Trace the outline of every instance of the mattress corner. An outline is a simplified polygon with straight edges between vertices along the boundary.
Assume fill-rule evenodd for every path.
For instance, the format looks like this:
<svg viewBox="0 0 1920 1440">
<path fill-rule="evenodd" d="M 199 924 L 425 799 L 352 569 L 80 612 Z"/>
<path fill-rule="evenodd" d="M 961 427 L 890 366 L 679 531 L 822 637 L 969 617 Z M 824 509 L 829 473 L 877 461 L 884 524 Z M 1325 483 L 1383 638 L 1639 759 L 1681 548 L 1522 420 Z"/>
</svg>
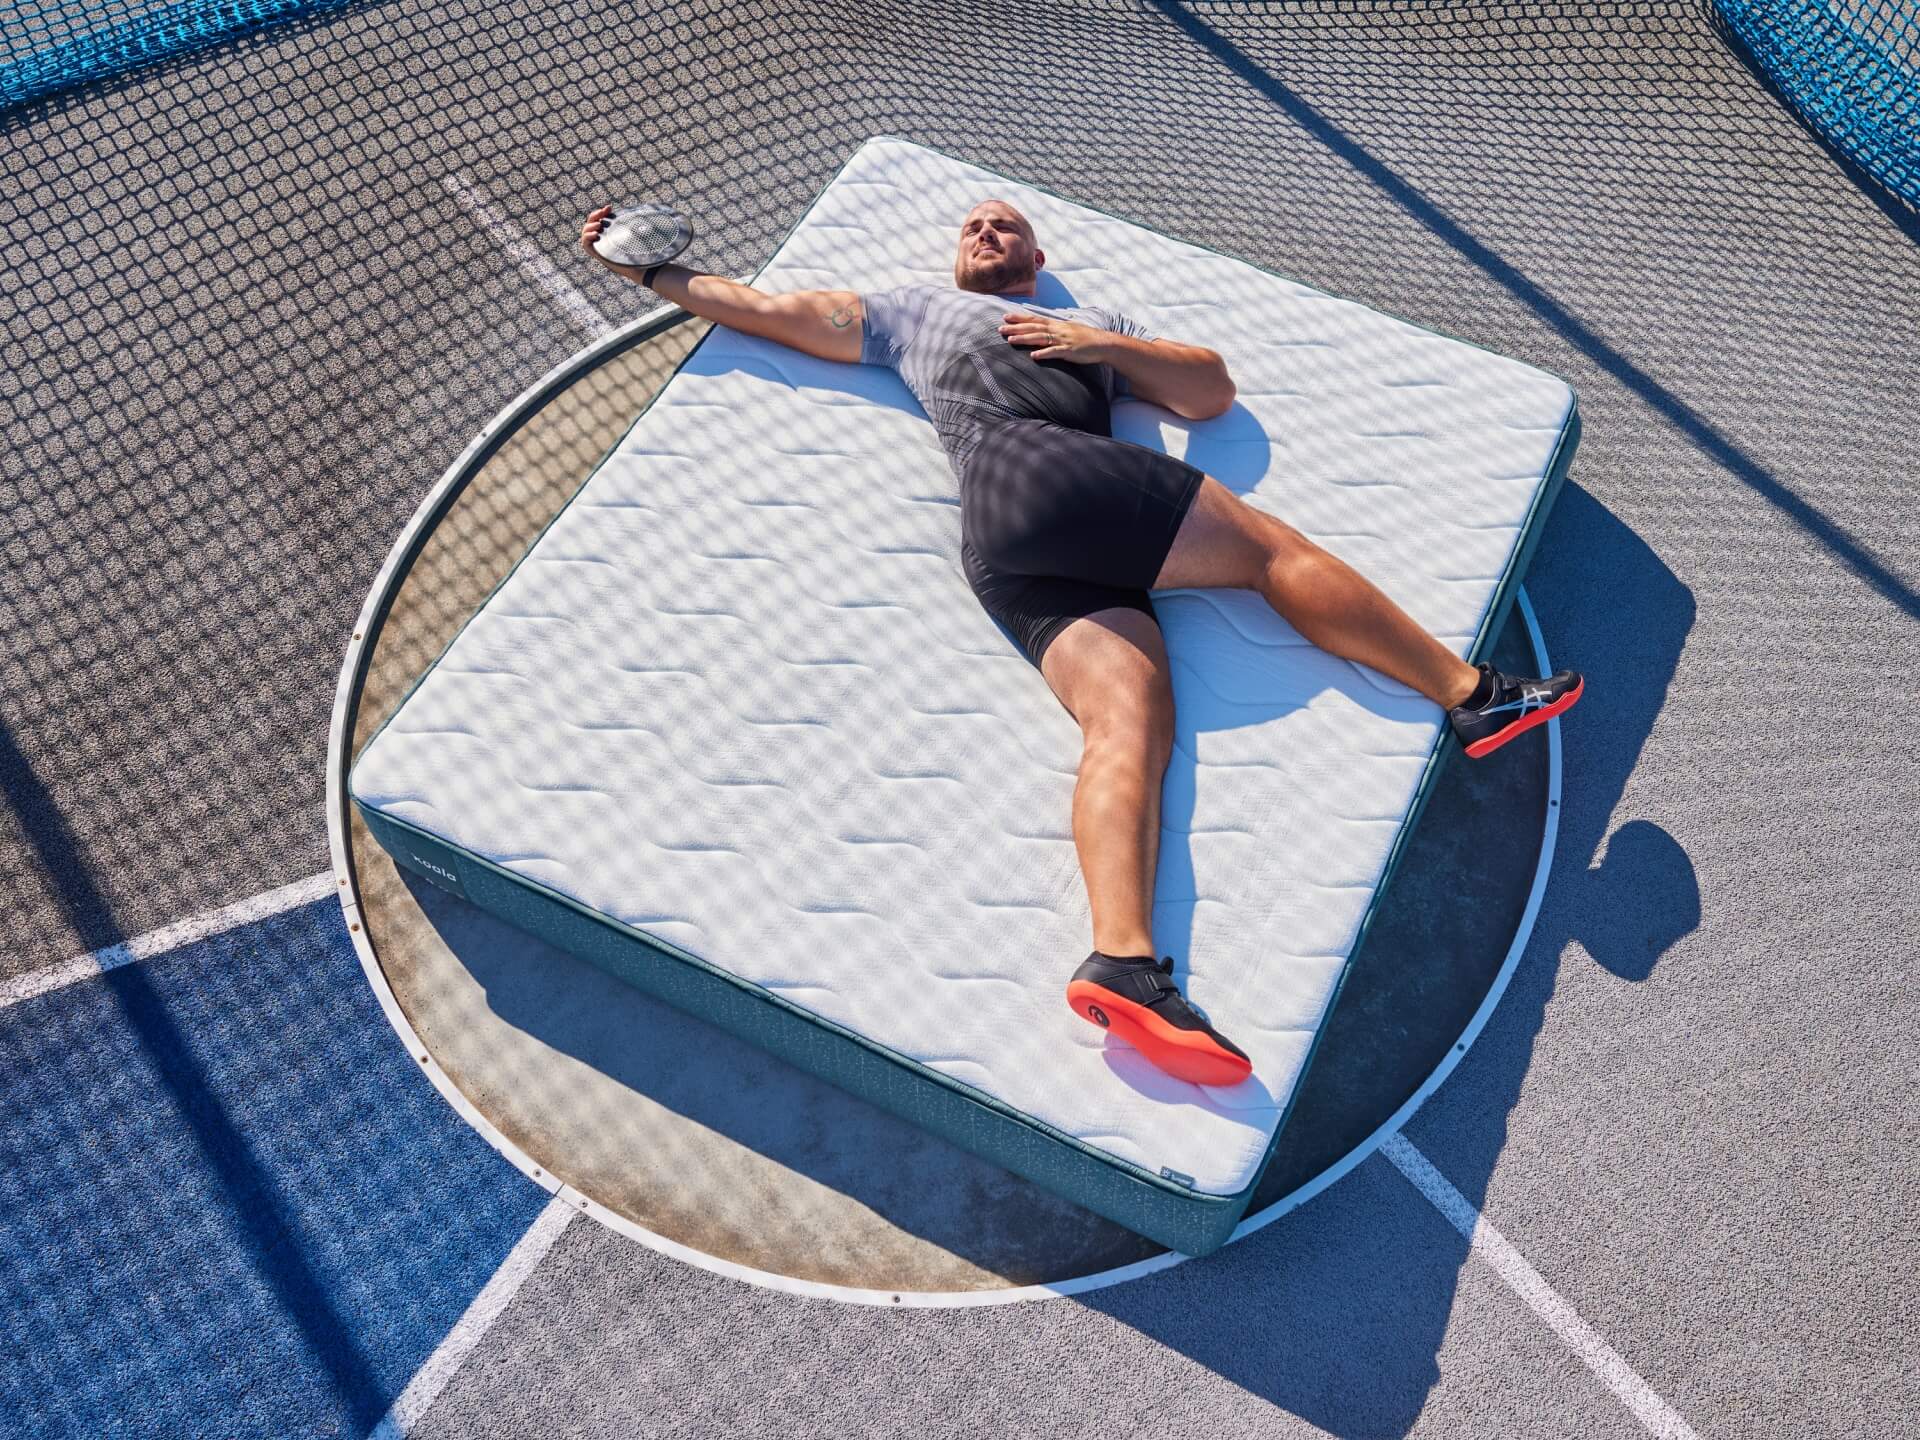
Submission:
<svg viewBox="0 0 1920 1440">
<path fill-rule="evenodd" d="M 380 771 L 386 763 L 386 754 L 381 742 L 388 726 L 384 722 L 381 727 L 352 760 L 348 767 L 344 787 L 347 798 L 363 811 L 379 811 L 378 793 L 383 783 Z"/>
</svg>

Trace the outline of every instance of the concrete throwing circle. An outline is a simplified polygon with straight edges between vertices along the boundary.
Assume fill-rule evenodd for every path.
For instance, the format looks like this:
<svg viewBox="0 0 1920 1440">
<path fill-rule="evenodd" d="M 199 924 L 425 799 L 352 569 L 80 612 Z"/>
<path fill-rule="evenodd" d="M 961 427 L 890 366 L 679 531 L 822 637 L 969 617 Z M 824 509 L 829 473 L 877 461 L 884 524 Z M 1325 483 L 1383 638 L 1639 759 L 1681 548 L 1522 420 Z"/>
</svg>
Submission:
<svg viewBox="0 0 1920 1440">
<path fill-rule="evenodd" d="M 1185 1259 L 676 1010 L 396 868 L 353 813 L 345 791 L 351 760 L 705 330 L 663 310 L 623 328 L 547 375 L 492 421 L 428 496 L 394 547 L 363 608 L 336 692 L 328 777 L 330 840 L 347 923 L 368 978 L 401 1040 L 445 1098 L 508 1160 L 570 1206 L 655 1249 L 719 1273 L 798 1294 L 880 1305 L 978 1305 L 1080 1293 L 1166 1268 Z M 1289 1123 L 1235 1240 L 1305 1202 L 1366 1157 L 1450 1072 L 1489 1016 L 1528 938 L 1548 871 L 1558 810 L 1558 722 L 1484 762 L 1448 764 L 1351 970 Z M 1492 657 L 1505 669 L 1550 668 L 1523 593 Z M 1515 815 L 1538 815 L 1539 826 L 1513 826 Z"/>
</svg>

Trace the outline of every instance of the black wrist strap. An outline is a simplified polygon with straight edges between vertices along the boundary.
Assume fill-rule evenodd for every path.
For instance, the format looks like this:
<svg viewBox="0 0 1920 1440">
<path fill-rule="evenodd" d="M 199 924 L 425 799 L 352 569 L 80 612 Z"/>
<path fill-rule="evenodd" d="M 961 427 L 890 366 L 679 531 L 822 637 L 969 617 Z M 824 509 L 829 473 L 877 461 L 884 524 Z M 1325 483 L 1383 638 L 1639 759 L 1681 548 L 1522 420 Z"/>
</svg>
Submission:
<svg viewBox="0 0 1920 1440">
<path fill-rule="evenodd" d="M 655 277 L 664 266 L 665 261 L 646 268 L 642 276 L 642 284 L 649 288 L 652 288 Z"/>
</svg>

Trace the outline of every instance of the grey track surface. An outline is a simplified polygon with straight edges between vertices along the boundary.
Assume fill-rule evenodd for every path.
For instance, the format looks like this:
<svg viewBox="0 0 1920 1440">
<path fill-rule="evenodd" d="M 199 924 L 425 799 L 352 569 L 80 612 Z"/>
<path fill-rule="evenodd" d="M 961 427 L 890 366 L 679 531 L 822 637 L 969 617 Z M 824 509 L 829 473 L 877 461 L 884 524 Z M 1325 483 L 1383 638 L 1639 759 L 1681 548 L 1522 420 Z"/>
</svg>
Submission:
<svg viewBox="0 0 1920 1440">
<path fill-rule="evenodd" d="M 1920 1410 L 1914 1373 L 1913 978 L 1920 896 L 1911 705 L 1920 641 L 1920 523 L 1913 504 L 1920 258 L 1913 222 L 1879 206 L 1731 53 L 1699 4 L 1215 7 L 1104 3 L 693 5 L 654 15 L 598 2 L 489 6 L 394 0 L 5 117 L 0 466 L 0 976 L 96 947 L 325 868 L 322 758 L 339 654 L 382 555 L 423 491 L 501 403 L 585 338 L 456 208 L 438 179 L 461 172 L 616 319 L 648 299 L 572 258 L 580 214 L 598 202 L 657 195 L 698 213 L 697 264 L 728 274 L 756 267 L 854 145 L 875 132 L 910 137 L 1556 370 L 1581 392 L 1586 438 L 1528 583 L 1555 656 L 1587 670 L 1591 695 L 1568 721 L 1566 801 L 1554 877 L 1531 947 L 1491 1027 L 1409 1135 L 1702 1436 L 1894 1435 Z M 929 1434 L 1636 1435 L 1639 1425 L 1380 1159 L 1299 1213 L 1206 1261 L 1082 1299 L 965 1313 L 880 1313 L 776 1296 L 694 1272 L 577 1222 L 430 1412 L 421 1434 Z"/>
</svg>

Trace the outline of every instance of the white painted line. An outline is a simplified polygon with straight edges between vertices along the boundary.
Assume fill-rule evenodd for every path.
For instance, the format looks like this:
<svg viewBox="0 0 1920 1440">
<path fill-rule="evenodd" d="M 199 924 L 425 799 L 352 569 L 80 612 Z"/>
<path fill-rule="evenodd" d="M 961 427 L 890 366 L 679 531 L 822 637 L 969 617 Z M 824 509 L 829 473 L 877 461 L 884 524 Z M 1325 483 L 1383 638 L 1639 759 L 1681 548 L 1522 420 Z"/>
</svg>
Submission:
<svg viewBox="0 0 1920 1440">
<path fill-rule="evenodd" d="M 1491 1223 L 1402 1135 L 1394 1135 L 1382 1143 L 1381 1152 L 1442 1214 L 1519 1297 L 1526 1302 L 1635 1415 L 1649 1432 L 1662 1440 L 1698 1440 L 1696 1433 L 1570 1306 Z"/>
<path fill-rule="evenodd" d="M 140 937 L 0 981 L 0 1009 L 139 960 L 150 958 L 314 901 L 336 892 L 337 882 L 329 870 L 234 903 L 223 908 L 165 926 Z"/>
<path fill-rule="evenodd" d="M 613 329 L 613 323 L 535 246 L 489 203 L 485 196 L 456 172 L 442 176 L 441 186 L 482 223 L 493 239 L 518 266 L 556 301 L 576 327 L 595 340 Z"/>
<path fill-rule="evenodd" d="M 482 1339 L 573 1218 L 574 1210 L 557 1198 L 550 1201 L 433 1353 L 428 1357 L 372 1433 L 372 1440 L 402 1440 L 420 1420 Z"/>
</svg>

